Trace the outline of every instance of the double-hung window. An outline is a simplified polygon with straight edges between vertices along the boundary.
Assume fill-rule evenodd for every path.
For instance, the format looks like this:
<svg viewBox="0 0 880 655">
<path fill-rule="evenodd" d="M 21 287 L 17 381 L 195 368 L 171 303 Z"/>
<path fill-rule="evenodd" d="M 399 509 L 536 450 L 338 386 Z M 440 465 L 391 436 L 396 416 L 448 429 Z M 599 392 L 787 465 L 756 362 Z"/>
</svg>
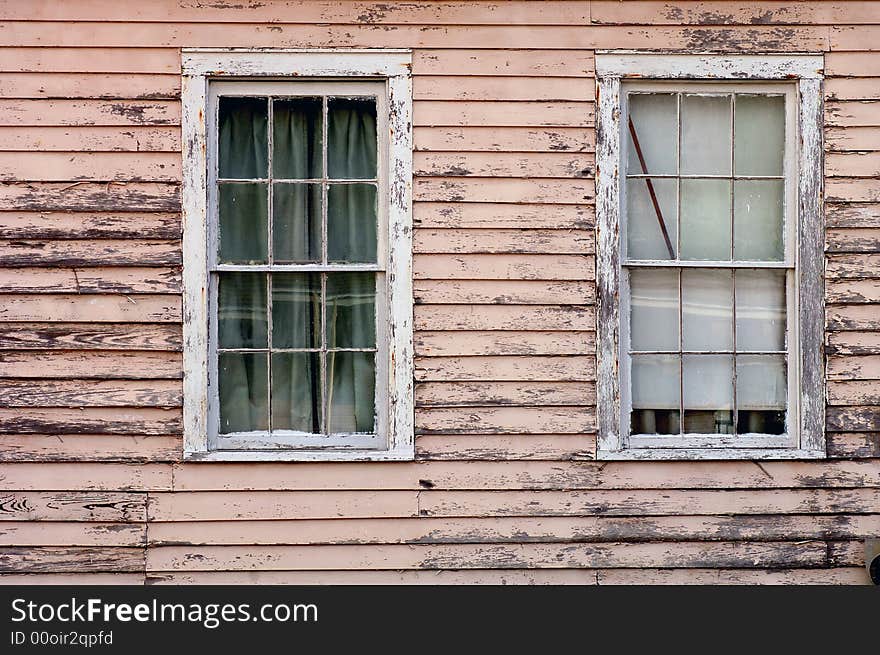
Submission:
<svg viewBox="0 0 880 655">
<path fill-rule="evenodd" d="M 398 459 L 412 456 L 412 319 L 410 279 L 410 187 L 409 54 L 398 52 L 198 52 L 185 52 L 184 126 L 187 174 L 185 186 L 185 446 L 190 457 L 212 459 Z"/>
<path fill-rule="evenodd" d="M 596 56 L 599 81 L 599 119 L 597 218 L 599 237 L 597 277 L 599 287 L 598 348 L 599 457 L 607 458 L 731 458 L 815 457 L 824 455 L 823 424 L 821 274 L 821 99 L 819 91 L 820 57 L 745 57 L 602 54 Z"/>
</svg>

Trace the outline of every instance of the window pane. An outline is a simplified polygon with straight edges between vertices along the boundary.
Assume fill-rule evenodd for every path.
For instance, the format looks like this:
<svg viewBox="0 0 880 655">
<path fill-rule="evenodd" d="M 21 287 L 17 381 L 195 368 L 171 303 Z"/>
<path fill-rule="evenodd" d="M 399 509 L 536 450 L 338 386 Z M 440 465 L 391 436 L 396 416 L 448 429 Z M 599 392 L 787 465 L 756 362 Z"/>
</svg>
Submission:
<svg viewBox="0 0 880 655">
<path fill-rule="evenodd" d="M 280 262 L 320 262 L 322 257 L 322 217 L 321 213 L 322 193 L 320 184 L 302 184 L 280 183 L 273 185 L 273 252 L 274 260 Z"/>
<path fill-rule="evenodd" d="M 376 179 L 377 173 L 376 102 L 372 99 L 329 98 L 328 103 L 328 175 L 334 179 Z"/>
<path fill-rule="evenodd" d="M 374 348 L 376 343 L 374 304 L 375 300 L 376 274 L 369 272 L 345 272 L 327 274 L 326 292 L 327 296 L 326 303 L 327 339 L 328 348 Z"/>
<path fill-rule="evenodd" d="M 684 350 L 733 350 L 733 276 L 730 271 L 720 270 L 682 270 L 682 316 L 683 346 Z"/>
<path fill-rule="evenodd" d="M 328 261 L 340 262 L 371 263 L 376 261 L 377 231 L 377 197 L 375 184 L 333 184 L 328 187 L 328 214 L 327 237 Z"/>
<path fill-rule="evenodd" d="M 681 258 L 685 260 L 730 260 L 731 254 L 730 199 L 730 180 L 682 179 L 681 184 Z"/>
<path fill-rule="evenodd" d="M 273 101 L 273 178 L 278 179 L 313 179 L 323 177 L 322 150 L 322 117 L 323 107 L 321 98 L 297 98 L 288 100 L 277 99 Z"/>
<path fill-rule="evenodd" d="M 783 163 L 785 131 L 784 96 L 737 94 L 735 101 L 735 121 L 734 154 L 736 175 L 770 175 L 781 176 L 783 172 Z"/>
<path fill-rule="evenodd" d="M 786 317 L 786 302 L 785 275 L 784 271 L 766 270 L 737 270 L 736 275 L 736 318 L 737 350 L 743 351 L 756 350 L 773 350 L 780 351 L 785 349 Z"/>
<path fill-rule="evenodd" d="M 652 179 L 650 183 L 660 208 L 659 217 L 651 197 L 648 180 L 640 178 L 631 178 L 626 180 L 627 229 L 627 256 L 631 259 L 674 259 L 676 250 L 677 210 L 677 181 L 668 179 Z M 667 236 L 670 242 L 672 255 L 666 241 Z M 664 238 L 664 227 L 666 234 Z"/>
<path fill-rule="evenodd" d="M 631 358 L 632 392 L 631 434 L 679 434 L 679 360 L 677 355 L 635 355 Z"/>
<path fill-rule="evenodd" d="M 329 433 L 366 432 L 374 432 L 375 394 L 375 354 L 371 352 L 327 352 L 328 394 L 327 402 L 329 427 Z"/>
<path fill-rule="evenodd" d="M 220 409 L 219 433 L 224 434 L 236 432 L 259 431 L 268 431 L 267 355 L 263 353 L 237 353 L 219 352 L 218 373 Z"/>
<path fill-rule="evenodd" d="M 218 283 L 218 344 L 220 348 L 268 348 L 267 333 L 267 306 L 266 275 L 262 273 L 248 273 L 230 272 L 219 274 Z"/>
<path fill-rule="evenodd" d="M 783 180 L 737 180 L 734 184 L 734 258 L 738 260 L 771 261 L 781 261 L 784 256 L 783 233 Z"/>
<path fill-rule="evenodd" d="M 628 95 L 629 107 L 629 116 L 633 124 L 625 129 L 628 145 L 627 174 L 675 174 L 677 169 L 678 130 L 677 123 L 677 96 L 673 94 L 642 94 L 634 93 Z M 637 139 L 647 170 L 642 167 L 635 143 Z"/>
<path fill-rule="evenodd" d="M 733 432 L 733 357 L 729 355 L 683 355 L 683 399 L 684 410 L 683 432 L 688 433 L 715 434 L 729 434 Z"/>
<path fill-rule="evenodd" d="M 250 179 L 267 177 L 268 163 L 267 151 L 268 147 L 267 131 L 268 119 L 268 102 L 266 98 L 219 97 L 219 178 Z"/>
<path fill-rule="evenodd" d="M 737 390 L 738 430 L 740 434 L 751 433 L 784 434 L 787 396 L 786 364 L 783 356 L 739 355 L 737 359 Z"/>
<path fill-rule="evenodd" d="M 321 311 L 320 302 L 321 288 L 320 273 L 274 273 L 272 277 L 273 348 L 321 348 Z"/>
<path fill-rule="evenodd" d="M 222 263 L 263 263 L 267 261 L 268 238 L 267 215 L 268 211 L 267 184 L 259 183 L 224 183 L 219 186 L 219 258 Z"/>
<path fill-rule="evenodd" d="M 720 175 L 730 175 L 731 143 L 731 123 L 730 96 L 683 95 L 681 102 L 682 119 L 681 174 Z"/>
<path fill-rule="evenodd" d="M 293 430 L 311 433 L 321 433 L 321 403 L 320 356 L 318 352 L 298 352 L 294 353 L 272 353 L 272 430 Z"/>
<path fill-rule="evenodd" d="M 638 270 L 630 270 L 631 310 L 631 349 L 636 351 L 679 350 L 679 336 L 678 275 L 677 271 L 658 269 Z"/>
</svg>

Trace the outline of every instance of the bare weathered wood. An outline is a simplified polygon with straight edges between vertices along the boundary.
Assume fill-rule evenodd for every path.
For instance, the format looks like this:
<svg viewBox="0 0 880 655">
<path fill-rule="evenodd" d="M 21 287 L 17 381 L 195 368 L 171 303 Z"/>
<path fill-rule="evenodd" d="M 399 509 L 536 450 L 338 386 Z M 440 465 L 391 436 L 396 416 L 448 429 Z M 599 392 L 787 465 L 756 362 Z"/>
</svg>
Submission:
<svg viewBox="0 0 880 655">
<path fill-rule="evenodd" d="M 118 213 L 24 212 L 0 212 L 0 238 L 20 240 L 35 239 L 111 239 L 129 238 L 152 239 L 179 239 L 181 232 L 179 215 L 171 213 Z"/>
<path fill-rule="evenodd" d="M 246 530 L 236 521 L 202 522 L 156 522 L 149 526 L 150 546 L 171 545 L 281 545 L 438 543 L 556 543 L 716 541 L 786 541 L 858 539 L 871 534 L 878 516 L 874 515 L 852 516 L 756 516 L 593 517 L 529 517 L 385 519 L 366 519 L 249 521 Z M 73 529 L 81 532 L 84 526 L 74 525 Z M 0 524 L 0 539 L 6 526 Z"/>
<path fill-rule="evenodd" d="M 830 303 L 846 304 L 869 303 L 876 303 L 880 302 L 880 279 L 876 280 L 854 280 L 830 281 L 826 287 L 826 301 Z"/>
<path fill-rule="evenodd" d="M 182 453 L 182 439 L 180 435 L 127 435 L 119 434 L 107 435 L 57 434 L 47 435 L 32 434 L 16 435 L 0 435 L 0 463 L 27 463 L 42 462 L 47 463 L 70 462 L 90 463 L 103 462 L 134 462 L 147 463 L 179 461 Z"/>
<path fill-rule="evenodd" d="M 423 516 L 553 516 L 566 515 L 661 516 L 683 512 L 692 515 L 739 514 L 875 514 L 880 512 L 880 499 L 873 489 L 853 490 L 805 489 L 782 492 L 778 490 L 669 490 L 659 494 L 655 491 L 630 491 L 602 490 L 586 492 L 576 491 L 510 491 L 503 494 L 477 491 L 424 491 L 419 495 L 419 511 Z"/>
<path fill-rule="evenodd" d="M 7 351 L 0 353 L 0 376 L 43 379 L 48 377 L 69 378 L 144 379 L 154 379 L 165 378 L 178 379 L 182 377 L 182 358 L 180 352 L 118 351 Z"/>
<path fill-rule="evenodd" d="M 840 355 L 833 355 L 828 358 L 828 373 L 829 379 L 848 379 L 871 380 L 880 380 L 880 355 L 864 355 L 860 356 Z"/>
<path fill-rule="evenodd" d="M 793 569 L 781 570 L 723 569 L 714 568 L 702 569 L 603 569 L 598 571 L 597 583 L 601 585 L 789 585 L 863 585 L 868 583 L 865 567 L 853 567 Z"/>
<path fill-rule="evenodd" d="M 722 5 L 713 2 L 677 1 L 649 1 L 645 0 L 622 2 L 615 0 L 591 0 L 590 22 L 595 25 L 687 25 L 700 26 L 741 25 L 747 26 L 756 24 L 789 26 L 794 25 L 833 25 L 851 23 L 874 23 L 877 17 L 870 2 L 838 2 L 804 1 L 793 5 L 788 2 L 733 3 Z"/>
<path fill-rule="evenodd" d="M 45 380 L 20 380 L 0 379 L 0 407 L 180 407 L 182 390 L 179 382 L 171 380 L 158 380 L 142 381 L 74 379 L 70 380 L 49 379 Z"/>
<path fill-rule="evenodd" d="M 556 127 L 550 128 L 509 126 L 502 130 L 491 127 L 419 127 L 414 130 L 415 151 L 477 152 L 592 152 L 594 147 L 594 130 L 577 127 Z"/>
<path fill-rule="evenodd" d="M 854 228 L 873 228 L 880 227 L 880 203 L 875 204 L 867 203 L 848 203 L 844 204 L 828 203 L 825 210 L 826 222 L 829 227 Z"/>
<path fill-rule="evenodd" d="M 416 332 L 415 341 L 416 351 L 419 356 L 506 355 L 583 355 L 592 354 L 595 350 L 595 332 L 535 331 L 423 331 Z"/>
<path fill-rule="evenodd" d="M 429 382 L 416 385 L 416 407 L 441 406 L 445 407 L 470 406 L 478 407 L 506 405 L 515 406 L 571 406 L 584 405 L 591 406 L 595 404 L 595 386 L 590 383 L 560 382 L 545 383 L 535 382 L 499 382 L 488 384 L 484 382 L 475 383 L 457 382 L 451 383 Z M 3 396 L 0 388 L 0 402 Z"/>
<path fill-rule="evenodd" d="M 73 491 L 55 492 L 17 492 L 0 492 L 0 521 L 85 521 L 90 522 L 101 521 L 121 523 L 143 522 L 146 518 L 146 494 L 138 493 L 106 492 L 77 492 Z"/>
<path fill-rule="evenodd" d="M 44 433 L 96 433 L 158 435 L 182 432 L 182 418 L 180 409 L 140 408 L 115 408 L 91 407 L 67 408 L 63 407 L 41 408 L 30 407 L 26 413 L 18 408 L 0 408 L 0 433 L 9 434 Z"/>
<path fill-rule="evenodd" d="M 860 355 L 880 354 L 880 333 L 867 331 L 863 332 L 851 331 L 853 332 L 832 332 L 827 335 L 826 351 L 830 353 Z"/>
<path fill-rule="evenodd" d="M 880 432 L 830 432 L 828 436 L 828 451 L 829 457 L 844 458 L 880 458 Z"/>
<path fill-rule="evenodd" d="M 826 257 L 826 273 L 829 279 L 873 279 L 880 276 L 880 253 L 856 253 L 852 254 L 831 254 Z"/>
<path fill-rule="evenodd" d="M 59 211 L 100 212 L 175 212 L 180 210 L 179 184 L 173 183 L 102 183 L 82 182 L 73 184 L 53 182 L 36 183 L 0 182 L 0 211 L 23 211 L 36 212 Z"/>
<path fill-rule="evenodd" d="M 826 329 L 831 330 L 880 330 L 880 315 L 876 306 L 867 304 L 861 305 L 833 305 L 828 307 L 826 311 Z"/>
<path fill-rule="evenodd" d="M 115 240 L 106 239 L 98 240 L 85 240 L 29 241 L 7 240 L 0 241 L 0 266 L 48 266 L 52 265 L 85 267 L 92 266 L 123 265 L 145 266 L 166 264 L 177 265 L 181 264 L 181 251 L 179 241 Z"/>
<path fill-rule="evenodd" d="M 181 570 L 271 570 L 370 569 L 380 567 L 399 569 L 585 568 L 606 567 L 632 568 L 654 565 L 664 567 L 706 567 L 711 566 L 753 568 L 796 567 L 815 567 L 829 564 L 825 542 L 816 541 L 803 544 L 788 542 L 732 542 L 663 544 L 659 543 L 625 543 L 568 545 L 548 544 L 473 545 L 461 544 L 360 546 L 355 545 L 301 546 L 216 546 L 199 548 L 199 558 L 189 557 L 190 549 L 183 546 L 159 546 L 147 549 L 147 570 L 152 571 Z"/>
<path fill-rule="evenodd" d="M 592 304 L 595 300 L 595 285 L 573 281 L 460 280 L 425 280 L 414 283 L 414 300 L 416 304 L 511 304 L 515 305 L 532 304 L 552 304 L 567 305 Z"/>
<path fill-rule="evenodd" d="M 850 252 L 859 253 L 880 252 L 880 228 L 837 228 L 826 230 L 826 251 L 831 252 Z"/>
<path fill-rule="evenodd" d="M 83 572 L 142 571 L 144 566 L 144 550 L 140 548 L 111 547 L 0 547 L 0 573 L 36 573 Z"/>
<path fill-rule="evenodd" d="M 147 101 L 113 100 L 82 100 L 0 99 L 0 125 L 20 125 L 24 126 L 65 125 L 180 125 L 180 104 L 176 101 L 161 100 Z"/>
<path fill-rule="evenodd" d="M 79 127 L 59 126 L 37 127 L 19 127 L 1 126 L 0 131 L 0 145 L 4 150 L 17 151 L 29 151 L 38 149 L 42 151 L 83 152 L 180 152 L 180 129 L 175 126 L 161 126 L 157 127 L 141 126 Z"/>
<path fill-rule="evenodd" d="M 413 241 L 413 248 L 416 253 L 444 253 L 457 254 L 461 253 L 514 254 L 585 254 L 592 253 L 594 249 L 594 235 L 592 231 L 582 230 L 490 229 L 428 229 L 422 228 L 415 231 Z"/>
<path fill-rule="evenodd" d="M 143 572 L 133 573 L 121 573 L 93 572 L 91 573 L 9 573 L 0 575 L 0 584 L 33 586 L 52 585 L 144 585 L 146 577 Z"/>
<path fill-rule="evenodd" d="M 573 460 L 593 460 L 595 456 L 595 435 L 468 435 L 418 435 L 416 442 L 416 458 L 421 461 L 474 461 L 478 460 L 491 461 L 518 461 L 547 460 L 555 462 Z"/>
<path fill-rule="evenodd" d="M 826 424 L 828 431 L 863 432 L 880 432 L 880 406 L 838 407 L 830 406 L 827 411 L 828 415 Z"/>
<path fill-rule="evenodd" d="M 828 401 L 830 405 L 856 406 L 861 405 L 880 405 L 880 380 L 859 380 L 846 381 L 830 380 L 828 387 Z"/>
<path fill-rule="evenodd" d="M 147 350 L 178 351 L 182 350 L 182 339 L 180 327 L 176 325 L 158 324 L 68 323 L 0 323 L 0 349 L 15 350 Z"/>
</svg>

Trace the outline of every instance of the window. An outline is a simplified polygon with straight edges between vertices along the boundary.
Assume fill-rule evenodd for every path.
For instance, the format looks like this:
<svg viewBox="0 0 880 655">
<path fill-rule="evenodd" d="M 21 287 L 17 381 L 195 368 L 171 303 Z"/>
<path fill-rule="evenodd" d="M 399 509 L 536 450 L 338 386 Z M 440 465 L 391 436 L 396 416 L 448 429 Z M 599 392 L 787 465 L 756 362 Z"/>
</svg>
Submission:
<svg viewBox="0 0 880 655">
<path fill-rule="evenodd" d="M 598 402 L 600 459 L 803 458 L 824 456 L 824 392 L 822 381 L 821 95 L 820 86 L 821 56 L 728 57 L 705 55 L 599 54 L 596 61 L 599 91 L 597 162 Z"/>
<path fill-rule="evenodd" d="M 397 51 L 294 52 L 184 51 L 183 129 L 186 146 L 184 195 L 185 369 L 185 455 L 195 459 L 282 459 L 301 460 L 404 459 L 412 457 L 411 151 L 409 54 Z"/>
</svg>

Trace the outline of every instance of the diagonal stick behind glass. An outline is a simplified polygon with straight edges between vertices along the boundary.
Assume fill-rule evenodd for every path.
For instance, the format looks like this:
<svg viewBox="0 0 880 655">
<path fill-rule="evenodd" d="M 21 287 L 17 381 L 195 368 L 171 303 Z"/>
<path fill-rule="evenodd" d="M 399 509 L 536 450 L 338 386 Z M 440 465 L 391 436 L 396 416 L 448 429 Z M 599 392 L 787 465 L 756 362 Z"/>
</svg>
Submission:
<svg viewBox="0 0 880 655">
<path fill-rule="evenodd" d="M 649 177 L 645 179 L 649 193 L 658 221 L 661 231 L 671 259 L 675 259 L 675 255 L 662 214 L 655 192 L 652 181 Z M 640 163 L 643 174 L 647 175 L 648 171 L 633 122 L 631 116 L 628 120 L 629 130 L 632 137 L 634 146 Z"/>
</svg>

